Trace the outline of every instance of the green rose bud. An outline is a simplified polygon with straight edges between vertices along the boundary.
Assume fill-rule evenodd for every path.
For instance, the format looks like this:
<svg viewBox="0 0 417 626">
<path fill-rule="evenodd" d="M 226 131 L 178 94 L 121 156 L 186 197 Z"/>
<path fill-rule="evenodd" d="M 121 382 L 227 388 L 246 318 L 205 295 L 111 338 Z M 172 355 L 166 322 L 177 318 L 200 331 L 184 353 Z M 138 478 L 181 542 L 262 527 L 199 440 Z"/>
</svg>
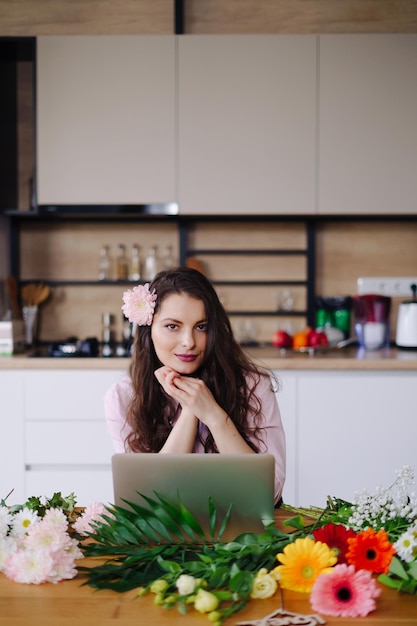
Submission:
<svg viewBox="0 0 417 626">
<path fill-rule="evenodd" d="M 205 589 L 199 589 L 197 593 L 194 605 L 195 609 L 201 613 L 209 613 L 216 610 L 219 604 L 218 598 L 213 594 L 204 590 Z"/>
<path fill-rule="evenodd" d="M 141 597 L 147 594 L 148 593 L 148 589 L 145 587 L 141 587 L 138 589 L 137 596 L 140 597 Z"/>
<path fill-rule="evenodd" d="M 222 617 L 220 612 L 218 611 L 213 611 L 209 613 L 208 618 L 209 621 L 214 622 L 214 626 L 218 625 L 216 624 L 221 624 Z"/>
<path fill-rule="evenodd" d="M 156 593 L 154 599 L 154 604 L 157 605 L 161 605 L 165 603 L 165 598 L 163 593 Z"/>
<path fill-rule="evenodd" d="M 168 587 L 169 586 L 167 581 L 163 579 L 157 579 L 151 584 L 150 589 L 151 592 L 156 594 L 165 592 Z"/>
</svg>

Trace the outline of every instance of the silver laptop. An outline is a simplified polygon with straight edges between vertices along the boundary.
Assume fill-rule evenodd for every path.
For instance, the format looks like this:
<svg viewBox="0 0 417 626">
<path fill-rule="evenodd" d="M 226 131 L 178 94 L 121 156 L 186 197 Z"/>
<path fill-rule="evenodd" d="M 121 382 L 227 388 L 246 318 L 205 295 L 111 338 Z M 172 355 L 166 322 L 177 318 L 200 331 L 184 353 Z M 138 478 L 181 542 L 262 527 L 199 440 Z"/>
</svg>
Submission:
<svg viewBox="0 0 417 626">
<path fill-rule="evenodd" d="M 245 532 L 261 533 L 265 530 L 265 525 L 274 521 L 274 456 L 267 454 L 191 454 L 119 453 L 112 456 L 112 465 L 114 496 L 114 504 L 128 508 L 127 501 L 149 508 L 142 495 L 155 499 L 157 493 L 177 507 L 179 500 L 192 513 L 203 529 L 206 539 L 211 539 L 209 520 L 210 520 L 209 497 L 213 499 L 217 513 L 216 536 L 223 519 L 232 503 L 231 514 L 225 530 L 221 537 L 221 541 L 228 541 Z"/>
</svg>

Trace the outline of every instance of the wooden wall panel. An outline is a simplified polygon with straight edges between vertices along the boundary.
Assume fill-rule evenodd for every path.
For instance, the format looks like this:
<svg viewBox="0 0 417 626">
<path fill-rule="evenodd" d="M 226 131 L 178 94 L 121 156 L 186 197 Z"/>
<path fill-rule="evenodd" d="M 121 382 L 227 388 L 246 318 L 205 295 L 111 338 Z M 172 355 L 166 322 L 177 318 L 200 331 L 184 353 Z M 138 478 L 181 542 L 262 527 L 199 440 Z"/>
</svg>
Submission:
<svg viewBox="0 0 417 626">
<path fill-rule="evenodd" d="M 174 30 L 174 4 L 172 0 L 36 0 L 1 0 L 0 5 L 0 36 L 16 36 L 106 34 L 172 34 Z"/>
<path fill-rule="evenodd" d="M 394 222 L 390 221 L 378 222 L 367 221 L 349 222 L 330 222 L 322 222 L 317 228 L 316 251 L 316 294 L 324 296 L 345 295 L 357 295 L 357 277 L 387 276 L 385 277 L 417 276 L 417 221 Z M 394 338 L 399 303 L 403 298 L 395 298 L 392 302 L 391 327 L 392 334 Z"/>
<path fill-rule="evenodd" d="M 66 281 L 83 280 L 97 280 L 99 253 L 101 246 L 108 245 L 112 259 L 112 278 L 116 279 L 115 266 L 118 243 L 125 244 L 128 255 L 133 243 L 140 245 L 140 253 L 143 260 L 150 246 L 156 245 L 159 256 L 166 245 L 172 246 L 174 260 L 178 262 L 178 232 L 175 224 L 152 222 L 138 222 L 103 222 L 99 221 L 79 222 L 75 221 L 47 223 L 41 222 L 24 222 L 21 231 L 21 280 L 62 280 Z"/>
<path fill-rule="evenodd" d="M 417 3 L 413 0 L 266 0 L 185 0 L 185 32 L 194 34 L 223 33 L 350 33 L 365 32 L 369 33 L 394 32 L 417 32 Z"/>
<path fill-rule="evenodd" d="M 224 33 L 292 33 L 417 32 L 417 2 L 412 0 L 184 0 L 184 19 L 185 33 L 191 34 Z M 21 36 L 70 34 L 169 34 L 174 32 L 174 0 L 53 0 L 1 0 L 0 5 L 0 36 Z"/>
</svg>

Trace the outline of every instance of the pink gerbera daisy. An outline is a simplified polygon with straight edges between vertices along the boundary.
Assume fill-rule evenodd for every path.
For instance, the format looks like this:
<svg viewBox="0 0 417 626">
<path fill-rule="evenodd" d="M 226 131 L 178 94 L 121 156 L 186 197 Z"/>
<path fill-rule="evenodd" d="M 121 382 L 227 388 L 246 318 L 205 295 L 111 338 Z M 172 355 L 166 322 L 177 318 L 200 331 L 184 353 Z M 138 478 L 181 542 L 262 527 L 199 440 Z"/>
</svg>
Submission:
<svg viewBox="0 0 417 626">
<path fill-rule="evenodd" d="M 365 570 L 356 571 L 353 565 L 338 564 L 329 573 L 323 574 L 318 577 L 312 589 L 310 599 L 312 608 L 319 613 L 331 616 L 350 617 L 363 617 L 376 608 L 375 598 L 381 593 L 370 572 Z"/>
</svg>

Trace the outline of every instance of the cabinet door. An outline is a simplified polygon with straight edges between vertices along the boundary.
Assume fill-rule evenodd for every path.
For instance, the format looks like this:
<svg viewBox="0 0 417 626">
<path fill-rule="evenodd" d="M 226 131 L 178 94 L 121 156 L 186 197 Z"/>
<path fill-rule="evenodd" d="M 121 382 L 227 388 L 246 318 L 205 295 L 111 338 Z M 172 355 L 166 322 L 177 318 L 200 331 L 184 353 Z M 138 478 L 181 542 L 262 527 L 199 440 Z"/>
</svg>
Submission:
<svg viewBox="0 0 417 626">
<path fill-rule="evenodd" d="M 379 484 L 389 486 L 395 478 L 395 471 L 407 465 L 416 470 L 417 412 L 415 400 L 416 372 L 362 372 L 311 372 L 300 374 L 297 392 L 299 417 L 298 432 L 298 506 L 325 506 L 328 495 L 352 501 L 356 493 L 366 489 L 372 493 Z"/>
<path fill-rule="evenodd" d="M 417 178 L 416 173 L 417 151 L 417 34 L 360 35 L 325 35 L 320 37 L 319 150 L 319 214 L 416 214 Z"/>
<path fill-rule="evenodd" d="M 174 160 L 175 116 L 175 36 L 66 36 L 62 37 L 39 37 L 37 41 L 37 187 L 39 204 L 129 204 L 175 202 Z"/>
<path fill-rule="evenodd" d="M 43 495 L 49 498 L 55 490 L 66 494 L 74 491 L 80 507 L 95 501 L 111 502 L 113 498 L 111 466 L 111 457 L 114 451 L 106 428 L 103 403 L 104 394 L 110 386 L 125 373 L 120 370 L 95 370 L 81 371 L 63 370 L 55 371 L 44 370 L 25 372 L 25 418 L 24 461 L 21 468 L 25 467 L 25 498 L 34 495 Z"/>
<path fill-rule="evenodd" d="M 255 35 L 209 36 L 179 37 L 179 189 L 180 214 L 312 214 L 315 209 L 316 47 L 316 37 L 311 35 Z"/>
<path fill-rule="evenodd" d="M 4 499 L 12 491 L 6 501 L 8 505 L 20 504 L 25 501 L 24 480 L 24 400 L 23 396 L 24 388 L 24 381 L 22 372 L 4 371 L 3 369 L 0 373 L 0 499 Z"/>
</svg>

